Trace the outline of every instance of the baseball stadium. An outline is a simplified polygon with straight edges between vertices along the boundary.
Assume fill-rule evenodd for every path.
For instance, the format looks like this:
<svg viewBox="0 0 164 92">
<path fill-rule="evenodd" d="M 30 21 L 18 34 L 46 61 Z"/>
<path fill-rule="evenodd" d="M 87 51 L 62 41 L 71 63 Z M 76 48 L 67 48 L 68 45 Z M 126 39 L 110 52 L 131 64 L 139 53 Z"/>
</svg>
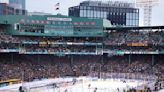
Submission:
<svg viewBox="0 0 164 92">
<path fill-rule="evenodd" d="M 0 16 L 0 92 L 164 92 L 164 61 L 163 57 L 164 51 L 164 26 L 156 26 L 134 27 L 112 27 L 111 21 L 104 19 L 82 18 L 70 17 L 58 14 L 59 15 L 45 15 L 41 16 L 37 15 L 5 15 Z"/>
</svg>

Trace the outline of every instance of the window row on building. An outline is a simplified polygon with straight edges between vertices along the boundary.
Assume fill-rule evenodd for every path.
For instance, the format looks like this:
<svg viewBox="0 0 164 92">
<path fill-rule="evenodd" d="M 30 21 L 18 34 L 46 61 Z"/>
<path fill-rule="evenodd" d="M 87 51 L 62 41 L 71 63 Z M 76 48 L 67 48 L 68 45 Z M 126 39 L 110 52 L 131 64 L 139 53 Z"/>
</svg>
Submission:
<svg viewBox="0 0 164 92">
<path fill-rule="evenodd" d="M 87 10 L 80 10 L 80 17 L 85 17 L 98 18 L 105 18 L 106 20 L 107 16 L 107 12 L 102 11 L 104 12 L 99 11 Z"/>
<path fill-rule="evenodd" d="M 114 7 L 105 7 L 101 6 L 103 7 L 89 6 L 79 6 L 78 9 L 83 10 L 89 10 L 100 11 L 113 12 L 120 12 L 124 13 L 129 12 L 137 13 L 140 11 L 138 9 L 132 8 L 128 9 L 130 8 L 126 8 Z M 72 9 L 73 11 L 73 8 L 69 8 Z"/>
<path fill-rule="evenodd" d="M 94 18 L 98 18 L 109 19 L 107 20 L 111 21 L 112 25 L 121 26 L 139 26 L 139 10 L 138 8 L 130 7 L 123 7 L 115 6 L 113 3 L 113 6 L 108 6 L 108 7 L 100 5 L 98 5 L 103 3 L 96 1 L 91 1 L 87 2 L 85 1 L 79 4 L 81 5 L 78 6 L 70 7 L 69 10 L 69 16 L 79 17 Z M 125 3 L 123 4 L 127 5 L 132 5 L 127 3 Z M 93 5 L 91 4 L 98 4 L 97 6 Z M 120 1 L 120 4 L 117 5 L 120 5 L 122 4 Z"/>
</svg>

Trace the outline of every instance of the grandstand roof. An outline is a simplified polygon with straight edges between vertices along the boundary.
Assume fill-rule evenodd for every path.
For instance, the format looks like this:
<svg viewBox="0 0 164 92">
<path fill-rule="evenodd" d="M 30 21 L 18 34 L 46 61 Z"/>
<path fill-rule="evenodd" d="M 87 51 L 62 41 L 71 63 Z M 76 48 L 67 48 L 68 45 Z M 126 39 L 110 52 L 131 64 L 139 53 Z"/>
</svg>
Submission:
<svg viewBox="0 0 164 92">
<path fill-rule="evenodd" d="M 164 26 L 142 26 L 140 27 L 113 27 L 103 28 L 106 30 L 121 30 L 119 31 L 123 30 L 125 31 L 128 30 L 141 30 L 154 29 L 164 29 Z"/>
</svg>

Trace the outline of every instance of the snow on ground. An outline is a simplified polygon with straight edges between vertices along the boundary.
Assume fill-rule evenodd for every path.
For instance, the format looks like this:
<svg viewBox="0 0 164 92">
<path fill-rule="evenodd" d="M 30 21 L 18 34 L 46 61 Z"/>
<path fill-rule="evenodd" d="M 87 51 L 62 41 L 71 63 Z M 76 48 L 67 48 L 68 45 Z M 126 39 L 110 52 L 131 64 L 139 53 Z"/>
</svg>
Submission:
<svg viewBox="0 0 164 92">
<path fill-rule="evenodd" d="M 112 79 L 106 80 L 93 80 L 93 81 L 89 79 L 85 78 L 83 78 L 84 81 L 77 83 L 74 85 L 67 85 L 57 88 L 52 87 L 54 86 L 47 86 L 50 84 L 55 83 L 59 83 L 64 81 L 67 82 L 65 81 L 69 82 L 72 81 L 73 78 L 59 78 L 57 79 L 47 79 L 40 81 L 36 81 L 28 83 L 24 83 L 23 86 L 25 86 L 28 90 L 28 92 L 93 92 L 97 87 L 97 91 L 95 92 L 118 92 L 118 89 L 116 88 L 119 88 L 119 92 L 123 92 L 123 89 L 125 89 L 125 90 L 129 88 L 135 88 L 135 87 L 143 85 L 146 82 L 140 81 L 136 81 L 132 80 L 134 81 L 127 80 L 125 84 L 123 81 L 117 80 L 110 80 Z M 23 84 L 16 84 L 18 85 L 13 85 L 5 87 L 0 88 L 0 92 L 18 92 L 18 88 Z M 90 87 L 89 85 L 90 83 Z M 161 92 L 163 92 L 162 90 Z"/>
<path fill-rule="evenodd" d="M 160 92 L 164 92 L 164 88 L 163 90 L 158 91 Z"/>
</svg>

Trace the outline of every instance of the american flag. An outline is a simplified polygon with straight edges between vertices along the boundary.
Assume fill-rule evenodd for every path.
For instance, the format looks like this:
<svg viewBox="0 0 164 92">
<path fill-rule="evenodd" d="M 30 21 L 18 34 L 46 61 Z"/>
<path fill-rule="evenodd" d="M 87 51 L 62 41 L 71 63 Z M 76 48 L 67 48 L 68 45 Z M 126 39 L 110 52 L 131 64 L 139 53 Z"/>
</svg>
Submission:
<svg viewBox="0 0 164 92">
<path fill-rule="evenodd" d="M 56 3 L 55 6 L 55 10 L 59 10 L 60 4 L 61 3 Z"/>
</svg>

